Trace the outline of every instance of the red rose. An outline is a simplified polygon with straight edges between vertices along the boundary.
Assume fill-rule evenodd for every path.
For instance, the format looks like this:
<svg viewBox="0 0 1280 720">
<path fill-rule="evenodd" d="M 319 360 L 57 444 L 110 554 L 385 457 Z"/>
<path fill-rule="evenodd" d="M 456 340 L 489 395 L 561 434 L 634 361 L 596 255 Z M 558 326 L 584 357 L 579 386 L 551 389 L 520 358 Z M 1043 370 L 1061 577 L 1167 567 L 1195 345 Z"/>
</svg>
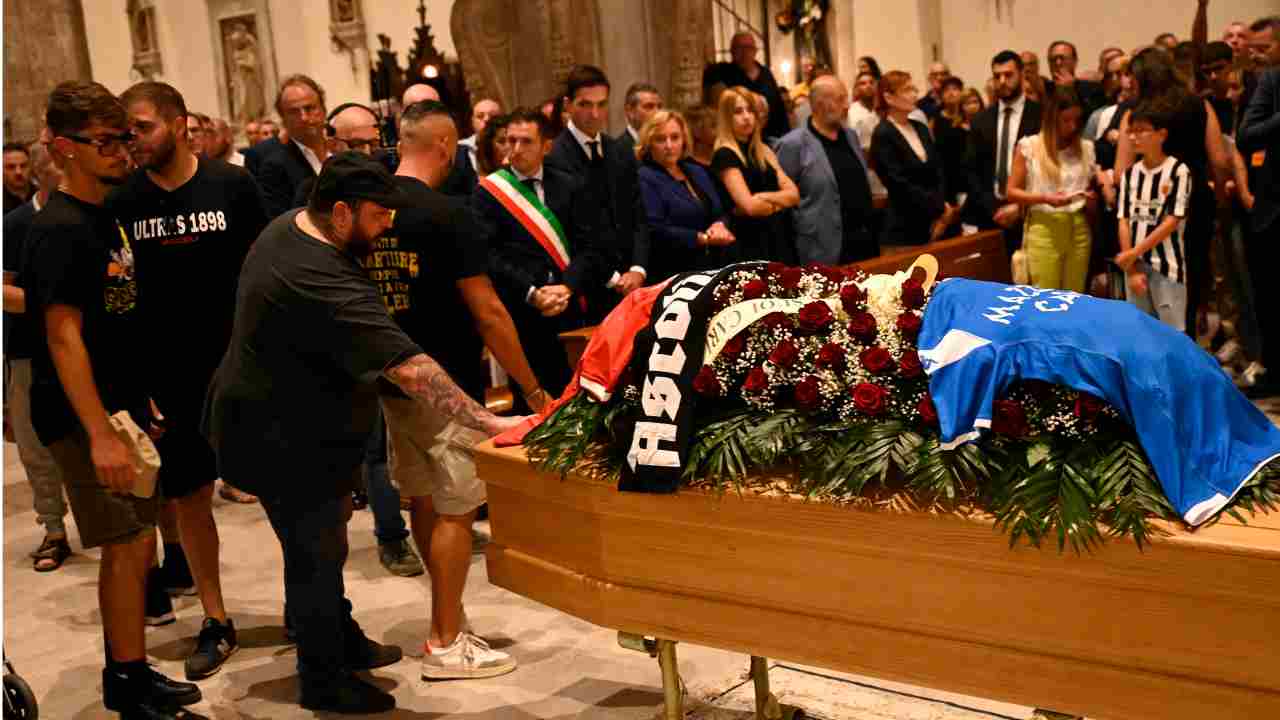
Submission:
<svg viewBox="0 0 1280 720">
<path fill-rule="evenodd" d="M 748 374 L 743 385 L 743 391 L 753 393 L 761 392 L 767 389 L 769 385 L 769 380 L 767 375 L 762 368 L 758 367 L 752 369 Z"/>
<path fill-rule="evenodd" d="M 778 262 L 767 262 L 766 269 L 767 273 L 774 275 L 780 275 L 787 267 L 784 263 Z"/>
<path fill-rule="evenodd" d="M 846 354 L 844 348 L 833 343 L 826 343 L 820 350 L 816 359 L 816 365 L 821 368 L 828 368 L 837 369 L 845 362 Z"/>
<path fill-rule="evenodd" d="M 840 297 L 842 305 L 846 313 L 852 316 L 861 310 L 866 298 L 865 293 L 855 284 L 851 283 L 842 287 L 840 291 Z"/>
<path fill-rule="evenodd" d="M 768 314 L 760 321 L 765 328 L 787 328 L 793 326 L 792 320 L 790 316 L 782 312 L 774 312 Z"/>
<path fill-rule="evenodd" d="M 695 377 L 693 383 L 693 387 L 696 392 L 702 395 L 714 397 L 721 394 L 722 387 L 712 368 L 704 365 Z"/>
<path fill-rule="evenodd" d="M 825 302 L 819 301 L 814 301 L 803 306 L 798 314 L 798 322 L 801 329 L 810 332 L 817 332 L 823 330 L 833 322 L 834 318 L 829 306 Z"/>
<path fill-rule="evenodd" d="M 921 283 L 914 279 L 908 279 L 903 284 L 901 288 L 901 300 L 904 307 L 908 309 L 918 309 L 924 306 L 924 291 Z"/>
<path fill-rule="evenodd" d="M 762 280 L 757 278 L 749 281 L 743 286 L 743 296 L 744 300 L 751 300 L 763 297 L 767 291 L 767 284 Z"/>
<path fill-rule="evenodd" d="M 845 273 L 841 269 L 823 265 L 819 271 L 830 283 L 837 285 L 845 280 Z"/>
<path fill-rule="evenodd" d="M 918 353 L 913 350 L 908 350 L 903 352 L 902 356 L 899 361 L 899 369 L 901 377 L 910 379 L 922 376 L 924 372 Z"/>
<path fill-rule="evenodd" d="M 922 397 L 917 405 L 917 410 L 920 415 L 923 422 L 930 425 L 935 425 L 939 422 L 937 412 L 930 395 L 926 392 Z"/>
<path fill-rule="evenodd" d="M 859 411 L 869 415 L 876 416 L 884 413 L 888 391 L 880 386 L 870 383 L 860 383 L 851 390 L 851 394 L 855 406 Z"/>
<path fill-rule="evenodd" d="M 784 339 L 772 350 L 768 357 L 769 361 L 776 366 L 783 368 L 790 368 L 795 362 L 799 355 L 799 351 L 791 341 Z"/>
<path fill-rule="evenodd" d="M 904 337 L 908 339 L 914 340 L 918 335 L 922 326 L 922 322 L 921 317 L 913 312 L 906 312 L 898 316 L 896 324 L 897 328 Z"/>
<path fill-rule="evenodd" d="M 821 400 L 819 389 L 819 381 L 815 376 L 809 375 L 796 384 L 794 392 L 796 402 L 799 407 L 808 410 L 817 407 Z"/>
<path fill-rule="evenodd" d="M 745 347 L 747 333 L 741 332 L 727 341 L 722 350 L 722 354 L 731 358 L 739 356 Z"/>
<path fill-rule="evenodd" d="M 778 274 L 779 282 L 784 289 L 791 291 L 798 289 L 800 282 L 803 277 L 803 270 L 796 267 L 787 267 Z"/>
<path fill-rule="evenodd" d="M 1007 400 L 999 400 L 994 403 L 994 416 L 992 422 L 992 431 L 1014 437 L 1023 437 L 1029 432 L 1025 411 L 1019 402 Z"/>
<path fill-rule="evenodd" d="M 876 374 L 891 372 L 894 368 L 895 363 L 890 353 L 882 347 L 875 346 L 866 349 L 861 352 L 859 358 L 862 365 L 871 373 Z"/>
<path fill-rule="evenodd" d="M 1074 411 L 1075 416 L 1091 422 L 1095 420 L 1098 414 L 1106 407 L 1106 402 L 1091 394 L 1083 392 L 1079 393 L 1075 402 Z"/>
<path fill-rule="evenodd" d="M 863 311 L 852 314 L 848 327 L 849 334 L 858 340 L 864 343 L 874 342 L 877 331 L 877 326 L 875 318 L 868 312 Z"/>
</svg>

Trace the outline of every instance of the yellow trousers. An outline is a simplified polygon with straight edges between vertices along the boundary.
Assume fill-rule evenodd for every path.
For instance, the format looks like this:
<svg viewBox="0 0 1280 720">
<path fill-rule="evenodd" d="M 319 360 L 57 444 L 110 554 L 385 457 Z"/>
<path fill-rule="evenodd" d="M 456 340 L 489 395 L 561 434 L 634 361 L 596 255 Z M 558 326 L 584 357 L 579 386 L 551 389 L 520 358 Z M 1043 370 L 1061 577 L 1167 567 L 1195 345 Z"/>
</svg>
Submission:
<svg viewBox="0 0 1280 720">
<path fill-rule="evenodd" d="M 1083 293 L 1091 254 L 1091 232 L 1085 211 L 1052 213 L 1041 211 L 1032 211 L 1025 221 L 1024 248 L 1033 285 L 1040 288 L 1069 290 Z"/>
</svg>

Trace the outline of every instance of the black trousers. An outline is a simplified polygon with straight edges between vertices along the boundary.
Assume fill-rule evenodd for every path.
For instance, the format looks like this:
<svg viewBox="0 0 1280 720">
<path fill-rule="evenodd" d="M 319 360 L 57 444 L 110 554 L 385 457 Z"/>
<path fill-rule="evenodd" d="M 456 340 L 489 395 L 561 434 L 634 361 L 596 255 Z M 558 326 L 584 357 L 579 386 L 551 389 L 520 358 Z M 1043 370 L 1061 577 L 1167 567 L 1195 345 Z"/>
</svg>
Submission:
<svg viewBox="0 0 1280 720">
<path fill-rule="evenodd" d="M 1271 376 L 1280 370 L 1280 310 L 1280 286 L 1272 275 L 1280 256 L 1280 249 L 1276 242 L 1276 233 L 1280 231 L 1280 223 L 1274 223 L 1270 228 L 1253 228 L 1246 243 L 1246 256 L 1254 292 L 1254 307 L 1262 343 L 1262 364 L 1269 369 L 1267 384 L 1273 385 L 1279 382 Z"/>
<path fill-rule="evenodd" d="M 325 692 L 349 672 L 345 659 L 347 646 L 363 642 L 364 638 L 351 616 L 352 604 L 346 599 L 342 572 L 348 555 L 347 525 L 351 512 L 349 496 L 320 501 L 309 500 L 304 504 L 296 500 L 259 498 L 283 551 L 286 605 L 286 612 L 296 636 L 298 652 L 297 667 L 304 691 Z"/>
</svg>

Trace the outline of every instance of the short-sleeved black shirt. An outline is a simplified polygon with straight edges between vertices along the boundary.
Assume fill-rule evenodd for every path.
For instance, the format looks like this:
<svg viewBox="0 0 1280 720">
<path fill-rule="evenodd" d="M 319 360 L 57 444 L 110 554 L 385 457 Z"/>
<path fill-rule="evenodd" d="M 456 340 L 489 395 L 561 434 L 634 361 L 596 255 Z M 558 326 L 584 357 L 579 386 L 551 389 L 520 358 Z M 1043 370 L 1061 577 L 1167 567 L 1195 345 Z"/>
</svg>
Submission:
<svg viewBox="0 0 1280 720">
<path fill-rule="evenodd" d="M 364 263 L 370 279 L 375 282 L 391 315 L 412 340 L 443 367 L 461 388 L 475 399 L 483 401 L 485 374 L 481 358 L 483 344 L 473 317 L 463 301 L 456 284 L 459 280 L 487 274 L 487 247 L 474 228 L 472 216 L 461 202 L 437 192 L 416 178 L 397 176 L 396 181 L 412 200 L 413 207 L 396 211 L 393 228 L 375 243 Z"/>
<path fill-rule="evenodd" d="M 19 276 L 16 284 L 21 285 L 21 265 L 27 243 L 27 236 L 37 211 L 33 200 L 4 215 L 3 224 L 3 271 Z M 4 355 L 11 359 L 31 359 L 35 340 L 33 323 L 29 313 L 16 314 L 7 312 L 3 314 L 4 325 Z"/>
<path fill-rule="evenodd" d="M 109 197 L 107 203 L 128 235 L 135 253 L 140 310 L 150 336 L 156 339 L 139 359 L 153 376 L 152 394 L 161 412 L 169 419 L 193 426 L 198 423 L 209 381 L 224 353 L 231 334 L 237 278 L 249 248 L 268 222 L 257 185 L 246 170 L 218 160 L 200 159 L 196 173 L 181 186 L 169 192 L 157 185 L 140 169 Z"/>
<path fill-rule="evenodd" d="M 231 342 L 211 382 L 202 427 L 216 452 L 220 475 L 236 479 L 237 487 L 260 496 L 299 502 L 330 500 L 350 491 L 377 415 L 377 382 L 386 368 L 423 351 L 392 321 L 375 286 L 355 257 L 303 232 L 294 224 L 298 211 L 290 211 L 273 220 L 250 249 L 240 276 Z"/>
<path fill-rule="evenodd" d="M 82 201 L 56 190 L 43 210 L 35 216 L 30 229 L 21 274 L 28 310 L 37 332 L 33 358 L 32 414 L 34 427 L 42 443 L 49 445 L 71 434 L 80 423 L 65 394 L 53 364 L 44 332 L 45 309 L 58 304 L 78 308 L 82 315 L 82 333 L 97 390 L 109 415 L 127 409 L 141 425 L 146 422 L 148 393 L 145 373 L 139 371 L 136 360 L 151 345 L 143 333 L 137 306 L 137 292 L 132 251 L 114 217 L 103 207 Z"/>
</svg>

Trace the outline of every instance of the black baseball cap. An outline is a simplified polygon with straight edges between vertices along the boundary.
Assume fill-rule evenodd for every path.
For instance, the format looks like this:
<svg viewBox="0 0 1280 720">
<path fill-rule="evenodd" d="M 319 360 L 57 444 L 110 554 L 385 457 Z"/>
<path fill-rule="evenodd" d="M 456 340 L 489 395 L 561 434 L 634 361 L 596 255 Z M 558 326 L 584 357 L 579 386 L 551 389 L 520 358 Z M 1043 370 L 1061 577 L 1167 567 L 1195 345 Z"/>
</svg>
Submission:
<svg viewBox="0 0 1280 720">
<path fill-rule="evenodd" d="M 339 201 L 367 200 L 390 209 L 411 207 L 412 203 L 408 195 L 399 188 L 393 176 L 380 161 L 362 153 L 350 151 L 335 154 L 326 160 L 313 186 L 310 205 L 328 207 Z"/>
</svg>

